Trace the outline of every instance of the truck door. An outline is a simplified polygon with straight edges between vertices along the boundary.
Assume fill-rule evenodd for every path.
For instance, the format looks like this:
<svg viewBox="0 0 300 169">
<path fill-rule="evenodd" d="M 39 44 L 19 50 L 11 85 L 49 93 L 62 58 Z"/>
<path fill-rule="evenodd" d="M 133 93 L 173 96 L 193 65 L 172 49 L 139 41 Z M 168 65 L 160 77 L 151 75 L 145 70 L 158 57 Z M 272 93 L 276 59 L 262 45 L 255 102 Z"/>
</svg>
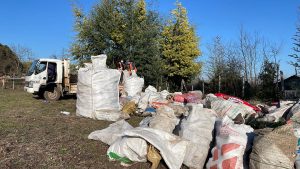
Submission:
<svg viewBox="0 0 300 169">
<path fill-rule="evenodd" d="M 47 83 L 55 82 L 57 77 L 57 67 L 56 63 L 48 62 L 47 71 L 47 75 L 48 75 L 47 79 Z"/>
<path fill-rule="evenodd" d="M 41 61 L 43 62 L 38 62 L 36 68 L 35 73 L 37 77 L 37 81 L 39 81 L 39 84 L 42 85 L 46 85 L 47 79 L 47 62 L 45 62 Z"/>
</svg>

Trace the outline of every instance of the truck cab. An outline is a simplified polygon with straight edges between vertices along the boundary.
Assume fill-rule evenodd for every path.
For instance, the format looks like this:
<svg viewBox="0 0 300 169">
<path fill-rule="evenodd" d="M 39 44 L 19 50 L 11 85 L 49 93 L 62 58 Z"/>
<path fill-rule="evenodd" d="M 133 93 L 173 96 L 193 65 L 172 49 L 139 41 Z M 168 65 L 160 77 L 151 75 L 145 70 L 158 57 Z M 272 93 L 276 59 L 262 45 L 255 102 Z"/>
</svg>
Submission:
<svg viewBox="0 0 300 169">
<path fill-rule="evenodd" d="M 33 62 L 25 77 L 25 83 L 24 90 L 29 93 L 35 94 L 48 100 L 57 100 L 65 94 L 76 94 L 76 90 L 77 86 L 76 83 L 70 83 L 70 61 L 66 59 L 62 60 L 56 59 L 38 59 Z"/>
</svg>

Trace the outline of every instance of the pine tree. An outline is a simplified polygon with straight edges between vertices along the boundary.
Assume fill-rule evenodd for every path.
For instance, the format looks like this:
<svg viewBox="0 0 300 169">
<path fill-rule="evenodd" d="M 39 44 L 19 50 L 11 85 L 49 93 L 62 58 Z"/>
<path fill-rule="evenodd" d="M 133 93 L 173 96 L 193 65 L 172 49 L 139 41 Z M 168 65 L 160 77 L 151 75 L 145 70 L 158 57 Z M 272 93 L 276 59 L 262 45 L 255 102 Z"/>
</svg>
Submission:
<svg viewBox="0 0 300 169">
<path fill-rule="evenodd" d="M 145 78 L 146 85 L 158 85 L 162 70 L 159 46 L 159 39 L 161 31 L 161 24 L 159 19 L 159 15 L 156 12 L 152 11 L 147 12 L 146 8 L 146 4 L 144 0 L 139 0 L 137 3 L 134 15 L 135 19 L 133 37 L 134 37 L 134 41 L 132 49 L 132 55 L 131 59 L 135 62 L 138 69 L 138 74 Z"/>
<path fill-rule="evenodd" d="M 271 62 L 267 59 L 265 59 L 262 68 L 262 70 L 259 75 L 259 79 L 261 82 L 259 86 L 260 90 L 259 89 L 259 94 L 260 98 L 265 99 L 276 99 L 277 96 L 276 85 L 274 85 L 274 84 L 276 77 L 276 69 L 278 65 L 272 62 Z"/>
<path fill-rule="evenodd" d="M 162 56 L 164 60 L 164 67 L 167 73 L 167 76 L 170 82 L 173 83 L 174 87 L 178 89 L 181 79 L 189 80 L 196 76 L 199 72 L 201 67 L 200 64 L 196 63 L 195 60 L 201 53 L 199 46 L 199 40 L 195 33 L 194 29 L 189 23 L 186 10 L 178 1 L 176 4 L 177 8 L 172 11 L 172 18 L 168 21 L 167 25 L 163 28 L 162 37 Z"/>
</svg>

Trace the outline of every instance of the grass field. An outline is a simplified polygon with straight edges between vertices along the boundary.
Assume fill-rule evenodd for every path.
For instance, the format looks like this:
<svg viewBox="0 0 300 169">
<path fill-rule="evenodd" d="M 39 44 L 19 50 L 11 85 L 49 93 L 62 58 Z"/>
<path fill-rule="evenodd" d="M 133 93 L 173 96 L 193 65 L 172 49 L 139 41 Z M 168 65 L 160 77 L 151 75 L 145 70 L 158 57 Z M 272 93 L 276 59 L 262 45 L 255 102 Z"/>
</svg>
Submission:
<svg viewBox="0 0 300 169">
<path fill-rule="evenodd" d="M 76 98 L 66 98 L 56 102 L 46 102 L 20 90 L 0 89 L 0 168 L 90 168 L 124 168 L 117 162 L 110 162 L 106 155 L 107 145 L 99 141 L 95 141 L 87 139 L 88 134 L 95 130 L 102 129 L 108 126 L 112 122 L 100 121 L 75 116 Z M 138 163 L 127 168 L 141 169 L 146 168 L 150 168 L 151 163 Z M 141 119 L 138 117 L 133 117 L 128 122 L 136 127 Z M 60 113 L 60 111 L 66 111 L 71 112 L 71 115 L 67 116 Z M 162 162 L 158 168 L 167 168 Z"/>
</svg>

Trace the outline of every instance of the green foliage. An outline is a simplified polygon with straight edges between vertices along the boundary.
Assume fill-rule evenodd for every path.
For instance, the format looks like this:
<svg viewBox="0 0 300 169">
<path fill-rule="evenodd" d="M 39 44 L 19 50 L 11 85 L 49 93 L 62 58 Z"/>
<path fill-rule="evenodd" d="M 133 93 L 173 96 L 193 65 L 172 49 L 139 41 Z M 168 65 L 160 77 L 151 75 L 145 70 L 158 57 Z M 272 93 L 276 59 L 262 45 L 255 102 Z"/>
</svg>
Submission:
<svg viewBox="0 0 300 169">
<path fill-rule="evenodd" d="M 195 76 L 199 74 L 201 66 L 200 64 L 195 62 L 195 61 L 201 53 L 199 49 L 199 40 L 197 36 L 193 27 L 189 23 L 186 9 L 180 4 L 182 3 L 177 2 L 177 8 L 172 11 L 172 18 L 168 21 L 167 25 L 163 28 L 162 35 L 162 40 L 161 45 L 162 55 L 164 62 L 164 68 L 166 72 L 166 75 L 171 83 L 173 82 L 175 88 L 179 86 L 181 79 L 190 80 L 194 78 Z"/>
<path fill-rule="evenodd" d="M 146 84 L 157 82 L 161 74 L 161 64 L 159 46 L 159 41 L 158 41 L 161 29 L 161 25 L 159 17 L 157 13 L 153 11 L 147 11 L 145 0 L 103 0 L 93 8 L 89 15 L 85 16 L 80 9 L 74 7 L 74 13 L 76 18 L 75 29 L 78 32 L 76 40 L 72 45 L 71 52 L 80 63 L 82 63 L 90 60 L 90 56 L 104 53 L 108 55 L 107 63 L 110 67 L 114 68 L 117 62 L 121 60 L 121 59 L 134 61 L 138 70 L 138 74 L 145 77 Z"/>
<path fill-rule="evenodd" d="M 263 64 L 262 69 L 259 75 L 260 84 L 259 85 L 259 97 L 262 99 L 278 99 L 277 93 L 278 89 L 277 89 L 275 84 L 276 74 L 277 67 L 278 65 L 272 62 L 271 62 L 267 59 L 265 59 Z"/>
<path fill-rule="evenodd" d="M 21 69 L 22 65 L 19 59 L 16 55 L 8 46 L 0 44 L 0 73 L 5 74 L 11 75 L 15 74 L 15 75 L 19 74 Z"/>
<path fill-rule="evenodd" d="M 90 55 L 96 55 L 104 53 L 108 53 L 108 61 L 111 65 L 115 59 L 113 56 L 118 58 L 123 55 L 117 52 L 124 40 L 123 39 L 122 28 L 125 26 L 121 24 L 122 18 L 118 6 L 120 1 L 112 0 L 104 0 L 100 2 L 102 3 L 96 5 L 87 17 L 82 12 L 79 8 L 74 7 L 74 13 L 76 20 L 75 25 L 75 29 L 78 33 L 76 39 L 72 46 L 71 51 L 72 55 L 78 60 L 82 63 L 90 60 Z"/>
</svg>

